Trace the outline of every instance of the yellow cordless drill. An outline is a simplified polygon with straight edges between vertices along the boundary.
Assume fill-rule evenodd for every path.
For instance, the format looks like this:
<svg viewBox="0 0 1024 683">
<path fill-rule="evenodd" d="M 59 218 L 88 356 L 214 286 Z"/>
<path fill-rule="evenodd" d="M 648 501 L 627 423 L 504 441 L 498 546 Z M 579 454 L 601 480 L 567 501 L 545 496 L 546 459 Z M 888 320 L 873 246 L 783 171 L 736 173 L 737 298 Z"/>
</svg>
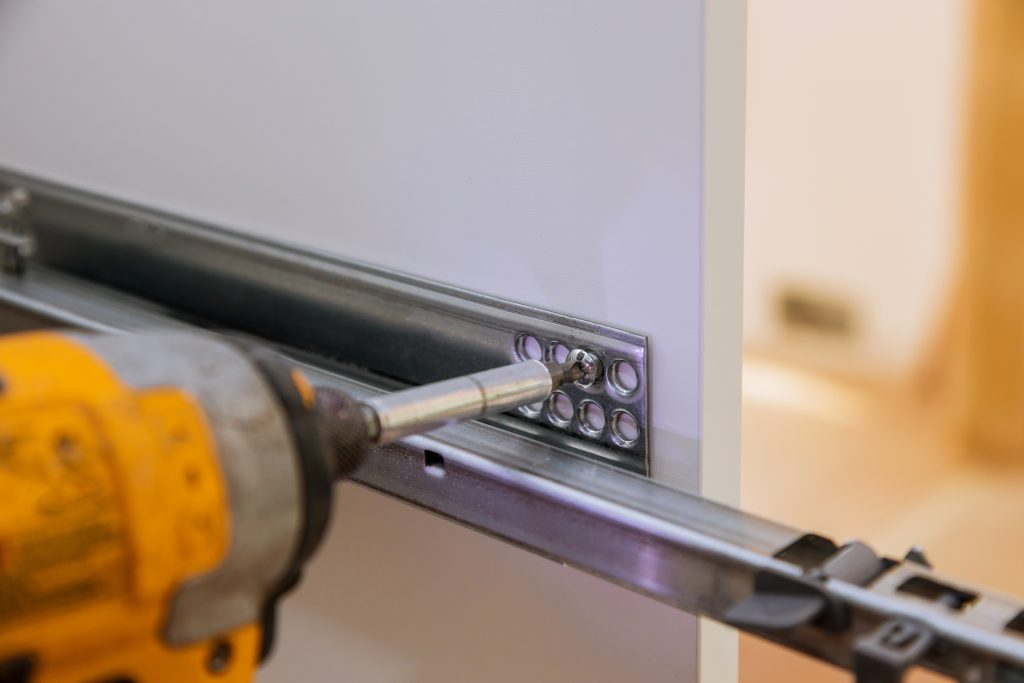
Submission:
<svg viewBox="0 0 1024 683">
<path fill-rule="evenodd" d="M 106 335 L 39 331 L 0 338 L 0 682 L 145 683 L 155 681 L 248 681 L 271 645 L 276 600 L 297 583 L 303 566 L 322 539 L 330 514 L 333 481 L 351 475 L 373 445 L 544 399 L 561 384 L 600 374 L 600 364 L 590 352 L 574 351 L 563 365 L 529 361 L 359 402 L 338 391 L 312 388 L 305 376 L 275 353 L 235 340 L 188 332 Z"/>
</svg>

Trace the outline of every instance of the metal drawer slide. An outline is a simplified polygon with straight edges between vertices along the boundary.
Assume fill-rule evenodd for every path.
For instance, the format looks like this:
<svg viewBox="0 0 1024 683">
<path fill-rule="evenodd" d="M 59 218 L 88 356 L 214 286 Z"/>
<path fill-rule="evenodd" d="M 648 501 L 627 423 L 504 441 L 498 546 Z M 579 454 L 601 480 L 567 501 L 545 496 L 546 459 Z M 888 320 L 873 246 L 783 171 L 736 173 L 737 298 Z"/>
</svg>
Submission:
<svg viewBox="0 0 1024 683">
<path fill-rule="evenodd" d="M 721 620 L 856 673 L 858 681 L 899 681 L 907 668 L 920 665 L 965 681 L 1024 681 L 1024 603 L 934 573 L 918 552 L 896 560 L 879 557 L 856 541 L 838 548 L 831 541 L 658 485 L 587 454 L 585 458 L 538 431 L 510 429 L 508 424 L 470 423 L 407 439 L 378 453 L 358 476 L 359 483 L 500 539 L 583 570 L 673 606 Z M 0 275 L 0 331 L 62 325 L 101 330 L 202 324 L 246 330 L 265 339 L 306 367 L 315 378 L 363 397 L 388 389 L 389 382 L 317 351 L 316 344 L 290 344 L 275 333 L 290 326 L 291 307 L 265 319 L 248 320 L 245 305 L 223 320 L 211 309 L 180 309 L 159 279 L 182 276 L 186 253 L 151 269 L 135 267 L 136 287 L 97 272 L 102 261 L 102 245 L 92 243 L 91 267 L 63 268 L 72 259 L 74 230 L 60 232 L 62 213 L 47 217 L 51 243 L 39 252 L 64 255 L 29 265 L 21 275 Z M 257 242 L 237 266 L 271 277 L 294 265 L 278 264 Z M 160 253 L 134 246 L 133 258 L 160 258 Z M 300 305 L 303 293 L 291 292 Z M 61 210 L 74 214 L 73 203 Z"/>
<path fill-rule="evenodd" d="M 482 370 L 530 357 L 561 362 L 570 348 L 584 348 L 597 354 L 606 369 L 606 380 L 588 388 L 569 384 L 544 405 L 523 407 L 502 424 L 631 471 L 648 472 L 648 340 L 642 335 L 339 258 L 331 258 L 0 170 L 0 185 L 29 190 L 35 251 L 32 261 L 161 303 L 197 322 L 240 330 L 414 386 Z M 597 412 L 597 421 L 586 419 L 587 410 Z"/>
</svg>

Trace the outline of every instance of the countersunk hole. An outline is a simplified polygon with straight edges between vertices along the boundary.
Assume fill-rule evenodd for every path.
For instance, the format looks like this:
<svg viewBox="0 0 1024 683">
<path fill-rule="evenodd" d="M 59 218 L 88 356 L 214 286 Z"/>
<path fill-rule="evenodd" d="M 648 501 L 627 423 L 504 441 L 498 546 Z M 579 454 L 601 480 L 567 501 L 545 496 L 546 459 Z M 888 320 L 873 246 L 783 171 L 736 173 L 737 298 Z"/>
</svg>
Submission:
<svg viewBox="0 0 1024 683">
<path fill-rule="evenodd" d="M 516 338 L 515 347 L 517 356 L 522 360 L 541 360 L 543 356 L 543 350 L 541 344 L 534 336 L 527 334 L 521 334 Z"/>
<path fill-rule="evenodd" d="M 564 393 L 557 391 L 551 395 L 547 402 L 548 411 L 548 415 L 551 422 L 560 427 L 567 427 L 571 421 L 574 412 L 572 400 Z"/>
<path fill-rule="evenodd" d="M 429 450 L 424 450 L 424 466 L 425 470 L 429 475 L 440 478 L 444 477 L 446 473 L 446 467 L 444 457 L 439 453 Z"/>
<path fill-rule="evenodd" d="M 548 350 L 550 360 L 558 364 L 563 364 L 567 361 L 569 353 L 569 348 L 563 344 L 557 341 L 550 344 Z"/>
<path fill-rule="evenodd" d="M 529 417 L 537 417 L 543 409 L 543 403 L 541 402 L 525 405 L 520 407 L 520 412 Z"/>
<path fill-rule="evenodd" d="M 623 446 L 632 446 L 638 440 L 640 433 L 638 422 L 632 414 L 622 409 L 613 412 L 611 418 L 611 427 L 613 436 L 618 443 Z"/>
<path fill-rule="evenodd" d="M 639 385 L 639 379 L 637 371 L 632 364 L 624 360 L 617 360 L 612 363 L 609 374 L 610 381 L 614 388 L 620 393 L 624 395 L 629 395 L 636 391 Z"/>
<path fill-rule="evenodd" d="M 594 401 L 586 400 L 579 405 L 577 412 L 577 418 L 583 432 L 591 436 L 597 436 L 602 433 L 606 425 L 606 419 L 604 409 Z"/>
</svg>

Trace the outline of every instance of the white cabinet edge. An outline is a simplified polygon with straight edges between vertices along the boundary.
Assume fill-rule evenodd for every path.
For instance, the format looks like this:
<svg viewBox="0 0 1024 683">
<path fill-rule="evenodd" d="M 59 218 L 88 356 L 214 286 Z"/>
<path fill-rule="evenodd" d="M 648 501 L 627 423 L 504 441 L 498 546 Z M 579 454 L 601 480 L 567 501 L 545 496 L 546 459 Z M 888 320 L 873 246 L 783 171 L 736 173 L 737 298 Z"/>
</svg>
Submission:
<svg viewBox="0 0 1024 683">
<path fill-rule="evenodd" d="M 704 496 L 733 505 L 739 505 L 741 423 L 743 227 L 744 223 L 745 93 L 746 55 L 746 0 L 706 0 L 704 4 L 703 221 L 701 395 L 701 491 Z M 738 679 L 738 635 L 733 629 L 702 619 L 699 633 L 700 679 L 701 683 L 735 683 Z"/>
</svg>

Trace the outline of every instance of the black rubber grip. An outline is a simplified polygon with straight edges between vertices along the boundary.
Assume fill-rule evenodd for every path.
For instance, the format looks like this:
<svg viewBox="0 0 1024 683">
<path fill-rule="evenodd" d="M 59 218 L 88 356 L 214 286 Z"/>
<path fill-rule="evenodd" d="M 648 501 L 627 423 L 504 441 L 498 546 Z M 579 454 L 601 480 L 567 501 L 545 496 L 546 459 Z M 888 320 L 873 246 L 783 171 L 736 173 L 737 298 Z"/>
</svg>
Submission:
<svg viewBox="0 0 1024 683">
<path fill-rule="evenodd" d="M 319 386 L 315 389 L 317 407 L 321 417 L 320 425 L 325 438 L 335 479 L 342 480 L 350 478 L 364 462 L 368 453 L 369 437 L 366 421 L 360 405 L 357 401 L 345 393 L 332 387 Z"/>
</svg>

